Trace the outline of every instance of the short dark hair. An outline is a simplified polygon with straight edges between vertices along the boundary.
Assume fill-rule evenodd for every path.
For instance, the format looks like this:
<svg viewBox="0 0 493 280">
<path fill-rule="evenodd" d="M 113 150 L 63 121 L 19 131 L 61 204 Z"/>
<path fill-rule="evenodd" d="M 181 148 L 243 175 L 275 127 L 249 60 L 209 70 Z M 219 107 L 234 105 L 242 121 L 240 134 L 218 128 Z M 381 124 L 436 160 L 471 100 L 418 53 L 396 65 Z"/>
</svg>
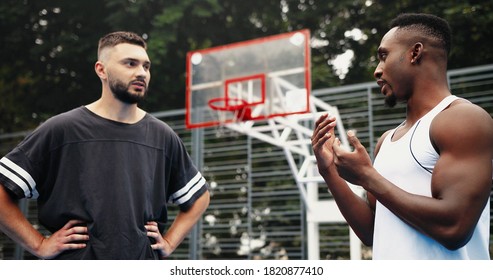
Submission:
<svg viewBox="0 0 493 280">
<path fill-rule="evenodd" d="M 126 31 L 116 31 L 118 32 L 113 32 L 106 35 L 100 38 L 98 45 L 98 57 L 100 56 L 101 50 L 107 47 L 112 47 L 122 43 L 127 43 L 140 46 L 146 49 L 147 45 L 144 39 L 140 36 L 135 33 Z"/>
<path fill-rule="evenodd" d="M 451 45 L 451 29 L 447 21 L 437 16 L 429 14 L 417 13 L 403 13 L 393 19 L 390 23 L 390 28 L 398 27 L 399 28 L 410 28 L 419 32 L 426 36 L 434 39 L 438 41 L 446 52 L 448 55 L 450 53 Z"/>
</svg>

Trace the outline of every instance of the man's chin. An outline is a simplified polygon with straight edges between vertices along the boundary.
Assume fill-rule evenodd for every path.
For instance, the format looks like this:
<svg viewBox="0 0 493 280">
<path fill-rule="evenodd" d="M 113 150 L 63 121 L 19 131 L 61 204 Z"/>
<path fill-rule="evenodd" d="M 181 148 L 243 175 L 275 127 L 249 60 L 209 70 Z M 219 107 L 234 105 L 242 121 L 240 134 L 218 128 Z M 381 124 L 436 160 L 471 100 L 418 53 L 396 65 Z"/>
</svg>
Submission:
<svg viewBox="0 0 493 280">
<path fill-rule="evenodd" d="M 386 96 L 384 100 L 386 106 L 390 108 L 391 108 L 395 107 L 397 103 L 397 99 L 396 99 L 394 94 L 390 94 Z"/>
<path fill-rule="evenodd" d="M 142 101 L 146 98 L 146 93 L 138 93 L 120 92 L 118 93 L 114 93 L 115 98 L 124 103 L 127 104 L 131 105 L 140 103 Z"/>
</svg>

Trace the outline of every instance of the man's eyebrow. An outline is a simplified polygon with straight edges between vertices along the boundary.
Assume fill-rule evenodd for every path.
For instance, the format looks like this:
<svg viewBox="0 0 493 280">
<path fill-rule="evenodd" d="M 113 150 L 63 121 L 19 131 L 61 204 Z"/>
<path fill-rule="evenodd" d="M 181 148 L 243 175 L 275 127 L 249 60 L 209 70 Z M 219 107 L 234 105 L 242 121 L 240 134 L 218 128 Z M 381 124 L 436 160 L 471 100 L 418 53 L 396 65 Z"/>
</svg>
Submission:
<svg viewBox="0 0 493 280">
<path fill-rule="evenodd" d="M 149 64 L 149 65 L 152 63 L 148 60 L 141 60 L 134 58 L 130 57 L 126 57 L 128 58 L 124 58 L 120 61 L 127 61 L 138 62 L 142 62 L 144 64 Z"/>
<path fill-rule="evenodd" d="M 376 51 L 377 56 L 379 56 L 383 53 L 387 52 L 387 49 L 384 47 L 378 47 L 377 52 Z"/>
</svg>

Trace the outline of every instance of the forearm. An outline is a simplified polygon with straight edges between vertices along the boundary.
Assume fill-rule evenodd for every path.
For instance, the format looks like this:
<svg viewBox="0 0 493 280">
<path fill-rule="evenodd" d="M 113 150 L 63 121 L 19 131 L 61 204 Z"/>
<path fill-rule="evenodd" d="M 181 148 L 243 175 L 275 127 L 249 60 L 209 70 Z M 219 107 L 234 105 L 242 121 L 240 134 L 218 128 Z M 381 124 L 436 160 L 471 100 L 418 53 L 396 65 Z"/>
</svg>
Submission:
<svg viewBox="0 0 493 280">
<path fill-rule="evenodd" d="M 25 249 L 31 253 L 39 257 L 38 250 L 45 237 L 40 234 L 25 217 L 19 208 L 6 191 L 2 185 L 0 185 L 0 230 L 17 243 L 21 245 Z"/>
<path fill-rule="evenodd" d="M 189 233 L 193 227 L 200 219 L 202 215 L 208 207 L 210 198 L 209 196 L 209 192 L 206 192 L 199 198 L 187 212 L 180 211 L 176 217 L 174 221 L 170 227 L 163 236 L 163 237 L 171 247 L 172 251 L 174 251 Z"/>
<path fill-rule="evenodd" d="M 371 246 L 373 238 L 374 212 L 368 201 L 358 195 L 351 189 L 346 181 L 338 175 L 337 171 L 334 166 L 329 172 L 322 175 L 341 213 L 347 222 L 356 234 L 365 245 Z"/>
</svg>

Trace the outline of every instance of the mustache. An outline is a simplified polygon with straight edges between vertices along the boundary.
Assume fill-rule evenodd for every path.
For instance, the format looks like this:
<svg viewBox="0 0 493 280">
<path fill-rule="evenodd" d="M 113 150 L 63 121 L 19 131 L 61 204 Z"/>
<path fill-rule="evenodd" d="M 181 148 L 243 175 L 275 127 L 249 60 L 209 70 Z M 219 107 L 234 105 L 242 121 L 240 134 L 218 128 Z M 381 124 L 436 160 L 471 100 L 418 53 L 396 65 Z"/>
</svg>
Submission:
<svg viewBox="0 0 493 280">
<path fill-rule="evenodd" d="M 138 78 L 134 80 L 133 80 L 129 83 L 130 85 L 133 84 L 137 84 L 141 85 L 145 87 L 147 87 L 147 84 L 144 78 Z"/>
</svg>

